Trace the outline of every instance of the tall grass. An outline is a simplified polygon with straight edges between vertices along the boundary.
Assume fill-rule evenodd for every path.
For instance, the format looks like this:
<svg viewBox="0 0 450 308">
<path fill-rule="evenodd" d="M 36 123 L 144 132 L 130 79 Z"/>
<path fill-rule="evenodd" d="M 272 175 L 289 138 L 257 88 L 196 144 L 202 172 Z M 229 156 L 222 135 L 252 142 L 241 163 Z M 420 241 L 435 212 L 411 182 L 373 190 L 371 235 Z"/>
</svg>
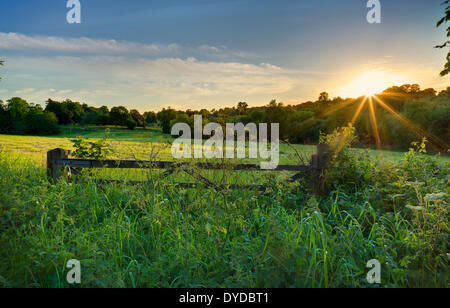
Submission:
<svg viewBox="0 0 450 308">
<path fill-rule="evenodd" d="M 9 153 L 0 153 L 0 287 L 67 287 L 65 263 L 70 259 L 80 259 L 82 268 L 82 287 L 368 287 L 366 263 L 371 259 L 378 259 L 382 264 L 382 287 L 410 287 L 449 286 L 448 230 L 448 182 L 449 166 L 438 163 L 414 149 L 398 164 L 375 162 L 354 152 L 334 167 L 335 173 L 330 173 L 331 191 L 328 196 L 319 197 L 311 195 L 301 182 L 291 186 L 282 185 L 275 180 L 267 191 L 217 191 L 213 188 L 183 189 L 168 184 L 166 180 L 150 185 L 125 186 L 116 184 L 98 185 L 92 176 L 82 183 L 67 183 L 64 179 L 53 185 L 48 184 L 43 166 Z M 343 179 L 354 178 L 351 184 L 336 177 L 340 172 Z M 351 162 L 353 169 L 347 169 Z"/>
</svg>

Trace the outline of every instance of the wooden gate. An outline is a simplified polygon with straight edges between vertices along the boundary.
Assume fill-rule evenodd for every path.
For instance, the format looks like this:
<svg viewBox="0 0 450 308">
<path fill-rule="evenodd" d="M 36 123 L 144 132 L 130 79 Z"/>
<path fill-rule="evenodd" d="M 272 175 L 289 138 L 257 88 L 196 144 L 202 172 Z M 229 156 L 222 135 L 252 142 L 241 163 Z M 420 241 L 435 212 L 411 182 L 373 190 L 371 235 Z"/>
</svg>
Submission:
<svg viewBox="0 0 450 308">
<path fill-rule="evenodd" d="M 69 177 L 73 174 L 72 170 L 79 168 L 149 169 L 162 169 L 167 170 L 161 174 L 163 177 L 168 176 L 178 169 L 192 175 L 189 169 L 191 167 L 201 170 L 220 170 L 225 168 L 225 165 L 214 163 L 196 163 L 169 161 L 145 161 L 123 160 L 107 160 L 77 159 L 71 158 L 71 151 L 58 148 L 47 152 L 47 174 L 51 182 L 56 183 L 58 179 L 64 175 L 66 170 Z M 321 193 L 324 187 L 323 178 L 323 174 L 329 163 L 330 156 L 329 151 L 329 146 L 325 144 L 318 144 L 316 154 L 312 155 L 309 165 L 280 165 L 273 169 L 261 169 L 258 164 L 236 164 L 226 165 L 227 169 L 235 171 L 258 171 L 271 172 L 284 171 L 297 172 L 288 181 L 293 182 L 303 177 L 307 177 L 311 182 L 314 192 Z M 219 189 L 266 189 L 265 185 L 220 185 L 216 184 L 199 174 L 196 177 L 209 186 Z M 102 183 L 118 183 L 131 184 L 144 183 L 140 181 L 98 180 Z M 174 183 L 175 185 L 186 188 L 194 188 L 198 186 L 198 183 Z"/>
</svg>

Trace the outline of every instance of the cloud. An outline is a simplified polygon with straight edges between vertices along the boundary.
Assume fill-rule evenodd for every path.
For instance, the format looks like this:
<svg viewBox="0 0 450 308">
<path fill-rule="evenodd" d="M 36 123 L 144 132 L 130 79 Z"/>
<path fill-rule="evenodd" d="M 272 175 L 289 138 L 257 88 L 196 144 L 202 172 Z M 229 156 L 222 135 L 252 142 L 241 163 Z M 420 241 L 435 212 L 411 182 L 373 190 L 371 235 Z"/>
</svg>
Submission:
<svg viewBox="0 0 450 308">
<path fill-rule="evenodd" d="M 49 98 L 61 100 L 67 98 L 97 105 L 123 105 L 141 110 L 158 109 L 168 105 L 189 108 L 212 108 L 225 105 L 233 105 L 238 101 L 244 100 L 259 104 L 265 103 L 274 98 L 282 99 L 288 92 L 290 96 L 284 99 L 299 98 L 298 89 L 312 84 L 320 77 L 321 73 L 288 69 L 263 61 L 256 56 L 240 51 L 233 51 L 224 46 L 203 45 L 196 47 L 188 47 L 175 44 L 147 44 L 136 42 L 86 38 L 67 38 L 48 36 L 29 36 L 21 34 L 0 32 L 0 51 L 10 51 L 5 69 L 5 79 L 0 86 L 7 86 L 10 94 L 20 95 L 36 103 L 41 103 Z"/>
<path fill-rule="evenodd" d="M 97 39 L 93 39 L 85 37 L 77 38 L 66 38 L 50 36 L 31 36 L 15 33 L 6 33 L 0 32 L 0 49 L 9 50 L 41 50 L 67 52 L 90 53 L 127 53 L 134 52 L 154 54 L 165 52 L 173 52 L 179 49 L 179 46 L 175 44 L 168 45 L 148 44 L 129 42 L 120 42 L 115 40 Z"/>
<path fill-rule="evenodd" d="M 190 57 L 185 59 L 179 58 L 166 58 L 148 59 L 105 56 L 75 57 L 61 56 L 57 57 L 8 57 L 8 67 L 13 67 L 15 74 L 21 75 L 25 72 L 33 77 L 21 78 L 20 88 L 16 91 L 37 102 L 50 98 L 59 99 L 70 98 L 97 104 L 122 104 L 144 110 L 158 108 L 167 104 L 192 104 L 185 108 L 203 108 L 220 103 L 234 104 L 241 100 L 262 99 L 261 104 L 266 102 L 298 87 L 299 83 L 306 84 L 311 82 L 302 72 L 285 69 L 274 65 L 233 62 L 203 61 Z M 4 84 L 9 84 L 14 76 L 9 75 Z M 34 83 L 37 78 L 38 84 Z"/>
<path fill-rule="evenodd" d="M 18 95 L 26 94 L 31 93 L 32 93 L 36 90 L 33 88 L 23 88 L 25 89 L 16 90 L 14 93 Z"/>
<path fill-rule="evenodd" d="M 162 57 L 193 56 L 200 57 L 198 56 L 221 58 L 237 58 L 250 57 L 252 54 L 239 51 L 230 50 L 225 46 L 211 46 L 206 44 L 196 47 L 183 46 L 176 44 L 155 44 L 157 43 L 147 44 L 138 42 L 124 41 L 119 41 L 112 39 L 94 39 L 86 37 L 74 38 L 68 38 L 52 36 L 30 36 L 12 32 L 8 33 L 0 32 L 0 50 L 20 51 L 29 52 L 43 51 L 64 54 L 68 53 L 75 54 L 122 55 L 144 57 Z"/>
</svg>

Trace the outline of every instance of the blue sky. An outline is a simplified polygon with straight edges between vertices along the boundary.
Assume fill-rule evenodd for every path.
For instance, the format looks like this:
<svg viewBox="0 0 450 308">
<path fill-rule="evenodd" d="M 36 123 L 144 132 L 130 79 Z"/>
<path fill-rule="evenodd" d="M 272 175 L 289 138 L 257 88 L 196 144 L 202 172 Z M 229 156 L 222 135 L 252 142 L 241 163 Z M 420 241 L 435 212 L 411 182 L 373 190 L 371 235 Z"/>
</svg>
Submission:
<svg viewBox="0 0 450 308">
<path fill-rule="evenodd" d="M 234 105 L 240 101 L 246 101 L 251 105 L 262 105 L 274 98 L 287 103 L 296 103 L 316 98 L 321 91 L 327 91 L 333 96 L 352 96 L 357 79 L 376 70 L 376 76 L 392 83 L 415 82 L 425 87 L 443 88 L 450 85 L 448 77 L 442 79 L 438 74 L 443 64 L 445 51 L 432 48 L 445 39 L 444 29 L 436 29 L 435 23 L 443 13 L 440 0 L 382 0 L 382 24 L 368 24 L 366 20 L 366 0 L 277 0 L 170 0 L 148 1 L 80 0 L 82 8 L 82 23 L 78 25 L 66 23 L 66 0 L 22 0 L 12 1 L 0 0 L 0 59 L 6 60 L 6 66 L 0 70 L 3 79 L 0 83 L 0 99 L 20 96 L 32 102 L 43 104 L 47 98 L 79 100 L 94 105 L 123 105 L 141 110 L 156 110 L 168 106 L 184 109 L 209 108 Z"/>
</svg>

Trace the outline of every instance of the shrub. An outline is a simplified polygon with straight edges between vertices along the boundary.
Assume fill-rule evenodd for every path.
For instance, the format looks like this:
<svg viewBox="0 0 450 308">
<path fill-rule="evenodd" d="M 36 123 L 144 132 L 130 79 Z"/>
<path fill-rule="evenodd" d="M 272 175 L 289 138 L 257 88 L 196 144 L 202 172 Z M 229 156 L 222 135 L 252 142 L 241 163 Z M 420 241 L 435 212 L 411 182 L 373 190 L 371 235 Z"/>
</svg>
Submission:
<svg viewBox="0 0 450 308">
<path fill-rule="evenodd" d="M 327 135 L 322 135 L 320 139 L 320 143 L 327 143 L 330 147 L 330 168 L 326 172 L 325 177 L 327 185 L 332 189 L 336 190 L 340 190 L 348 192 L 353 192 L 359 190 L 371 181 L 371 176 L 373 173 L 368 156 L 367 152 L 358 152 L 350 148 L 352 144 L 356 139 L 355 132 L 355 128 L 351 126 L 349 127 L 343 127 L 336 130 L 331 134 Z"/>
<path fill-rule="evenodd" d="M 106 130 L 105 136 L 101 140 L 88 142 L 88 140 L 82 137 L 78 137 L 77 139 L 73 140 L 73 146 L 75 149 L 72 154 L 74 157 L 84 159 L 105 159 L 109 154 L 114 153 L 108 141 L 109 135 L 109 130 Z"/>
</svg>

